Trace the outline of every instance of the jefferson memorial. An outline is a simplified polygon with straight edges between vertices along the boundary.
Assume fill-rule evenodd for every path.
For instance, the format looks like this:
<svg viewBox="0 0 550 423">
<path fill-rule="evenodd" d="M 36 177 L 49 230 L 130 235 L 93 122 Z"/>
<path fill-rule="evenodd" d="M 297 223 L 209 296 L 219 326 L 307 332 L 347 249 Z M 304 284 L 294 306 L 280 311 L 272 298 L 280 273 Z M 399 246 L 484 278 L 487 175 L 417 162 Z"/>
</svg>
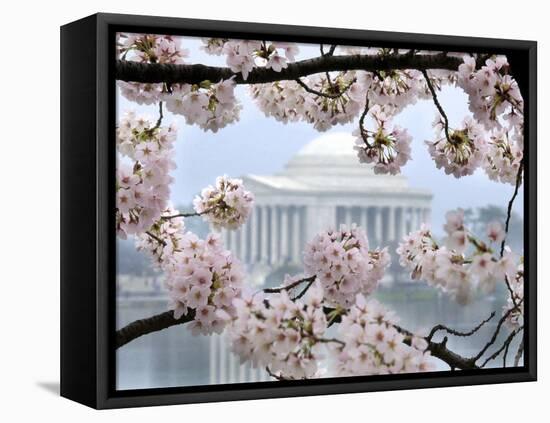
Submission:
<svg viewBox="0 0 550 423">
<path fill-rule="evenodd" d="M 370 248 L 389 246 L 393 252 L 397 243 L 405 234 L 420 227 L 421 223 L 429 223 L 430 219 L 432 194 L 429 190 L 410 187 L 404 175 L 376 175 L 371 165 L 360 163 L 354 148 L 354 137 L 348 133 L 330 133 L 313 140 L 292 157 L 280 173 L 273 175 L 247 175 L 242 177 L 246 188 L 255 195 L 255 207 L 246 224 L 236 231 L 224 231 L 222 234 L 226 248 L 230 250 L 246 265 L 248 273 L 259 288 L 272 274 L 277 276 L 272 283 L 281 284 L 280 274 L 294 269 L 301 273 L 302 252 L 304 245 L 320 231 L 354 223 L 366 229 Z M 252 369 L 245 365 L 239 365 L 238 359 L 231 354 L 222 336 L 212 336 L 210 347 L 210 383 L 224 383 L 269 380 L 263 369 Z M 387 278 L 386 283 L 391 282 L 391 278 Z"/>
</svg>

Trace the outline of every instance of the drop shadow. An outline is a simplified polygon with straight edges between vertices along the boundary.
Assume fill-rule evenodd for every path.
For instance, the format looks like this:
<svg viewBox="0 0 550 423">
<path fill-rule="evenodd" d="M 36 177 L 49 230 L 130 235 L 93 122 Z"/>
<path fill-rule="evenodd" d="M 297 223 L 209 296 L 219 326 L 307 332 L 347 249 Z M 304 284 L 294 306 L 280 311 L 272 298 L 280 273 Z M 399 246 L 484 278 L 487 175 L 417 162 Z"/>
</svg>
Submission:
<svg viewBox="0 0 550 423">
<path fill-rule="evenodd" d="M 51 394 L 58 396 L 60 395 L 60 384 L 57 380 L 52 382 L 37 382 L 37 386 L 50 393 Z"/>
</svg>

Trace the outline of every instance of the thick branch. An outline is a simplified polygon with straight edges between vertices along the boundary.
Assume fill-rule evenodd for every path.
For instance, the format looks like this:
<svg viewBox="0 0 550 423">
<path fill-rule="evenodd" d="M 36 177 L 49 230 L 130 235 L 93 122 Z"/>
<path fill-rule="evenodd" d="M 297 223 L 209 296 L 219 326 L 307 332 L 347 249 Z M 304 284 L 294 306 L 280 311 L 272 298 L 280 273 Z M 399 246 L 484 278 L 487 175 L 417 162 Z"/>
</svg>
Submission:
<svg viewBox="0 0 550 423">
<path fill-rule="evenodd" d="M 173 311 L 168 311 L 146 318 L 135 321 L 116 331 L 116 338 L 115 345 L 117 349 L 139 337 L 150 333 L 155 332 L 177 325 L 189 322 L 193 320 L 195 315 L 195 310 L 190 309 L 188 313 L 180 318 L 175 320 Z"/>
<path fill-rule="evenodd" d="M 445 362 L 453 370 L 457 369 L 466 370 L 479 368 L 475 363 L 476 359 L 464 357 L 448 349 L 447 344 L 448 338 L 446 337 L 440 342 L 435 342 L 427 337 L 425 338 L 428 343 L 427 351 L 430 351 L 431 355 Z M 397 330 L 408 338 L 408 343 L 410 343 L 414 334 L 408 330 L 397 325 L 393 325 Z"/>
<path fill-rule="evenodd" d="M 416 69 L 420 71 L 430 69 L 441 69 L 455 71 L 462 62 L 461 58 L 448 56 L 447 54 L 419 55 L 400 54 L 387 56 L 379 55 L 327 55 L 291 63 L 279 72 L 265 68 L 255 68 L 249 74 L 247 80 L 243 79 L 241 74 L 232 72 L 230 68 L 224 67 L 207 66 L 202 64 L 185 65 L 163 64 L 158 63 L 150 64 L 121 60 L 117 60 L 115 70 L 115 78 L 119 80 L 146 83 L 165 83 L 169 84 L 180 83 L 197 84 L 206 80 L 216 82 L 234 77 L 234 81 L 238 84 L 251 84 L 266 83 L 284 80 L 295 80 L 305 76 L 323 72 L 359 70 L 370 71 L 385 71 L 403 69 Z"/>
</svg>

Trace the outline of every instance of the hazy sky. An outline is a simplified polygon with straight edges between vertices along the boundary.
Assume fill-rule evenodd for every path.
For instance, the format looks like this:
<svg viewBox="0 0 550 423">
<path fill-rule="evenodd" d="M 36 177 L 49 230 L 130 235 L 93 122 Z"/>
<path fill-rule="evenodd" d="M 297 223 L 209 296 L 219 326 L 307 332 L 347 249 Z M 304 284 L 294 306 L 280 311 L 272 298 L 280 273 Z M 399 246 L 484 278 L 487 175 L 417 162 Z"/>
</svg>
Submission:
<svg viewBox="0 0 550 423">
<path fill-rule="evenodd" d="M 285 125 L 265 116 L 254 104 L 247 94 L 248 88 L 240 85 L 235 92 L 243 106 L 240 121 L 222 129 L 216 134 L 205 132 L 195 126 L 186 125 L 183 117 L 165 113 L 165 122 L 176 121 L 178 128 L 178 139 L 176 145 L 176 156 L 177 168 L 174 172 L 175 182 L 172 188 L 172 200 L 174 204 L 187 204 L 205 186 L 213 183 L 217 175 L 226 174 L 234 177 L 249 173 L 258 174 L 270 174 L 280 171 L 291 157 L 306 144 L 321 134 L 306 123 L 293 123 Z M 407 129 L 413 138 L 412 149 L 412 158 L 403 169 L 411 186 L 430 189 L 434 194 L 432 206 L 432 225 L 435 232 L 440 232 L 446 210 L 459 207 L 467 208 L 493 204 L 505 207 L 513 192 L 513 186 L 491 182 L 482 170 L 472 175 L 457 179 L 436 168 L 423 141 L 433 139 L 432 125 L 436 111 L 432 101 L 422 100 L 404 110 L 394 121 Z M 449 117 L 451 126 L 458 125 L 468 113 L 467 97 L 459 88 L 446 87 L 438 96 Z M 184 44 L 190 51 L 190 61 L 223 66 L 223 58 L 207 56 L 198 49 L 198 39 L 189 39 Z M 119 111 L 133 109 L 150 115 L 156 119 L 158 108 L 154 106 L 139 106 L 119 97 Z M 523 189 L 515 202 L 514 211 L 523 217 Z M 357 120 L 352 124 L 334 127 L 331 131 L 353 131 L 357 124 Z M 317 54 L 318 49 L 308 46 L 298 58 Z"/>
</svg>

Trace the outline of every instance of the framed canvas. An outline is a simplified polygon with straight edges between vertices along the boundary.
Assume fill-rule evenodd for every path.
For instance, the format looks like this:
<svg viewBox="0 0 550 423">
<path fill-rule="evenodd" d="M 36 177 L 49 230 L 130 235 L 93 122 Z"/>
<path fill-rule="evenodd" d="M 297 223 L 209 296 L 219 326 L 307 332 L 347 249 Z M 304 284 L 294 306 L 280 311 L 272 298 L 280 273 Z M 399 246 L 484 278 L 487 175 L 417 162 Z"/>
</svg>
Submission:
<svg viewBox="0 0 550 423">
<path fill-rule="evenodd" d="M 61 395 L 95 408 L 106 408 L 527 381 L 536 380 L 536 165 L 536 42 L 106 14 L 97 14 L 61 27 Z"/>
</svg>

